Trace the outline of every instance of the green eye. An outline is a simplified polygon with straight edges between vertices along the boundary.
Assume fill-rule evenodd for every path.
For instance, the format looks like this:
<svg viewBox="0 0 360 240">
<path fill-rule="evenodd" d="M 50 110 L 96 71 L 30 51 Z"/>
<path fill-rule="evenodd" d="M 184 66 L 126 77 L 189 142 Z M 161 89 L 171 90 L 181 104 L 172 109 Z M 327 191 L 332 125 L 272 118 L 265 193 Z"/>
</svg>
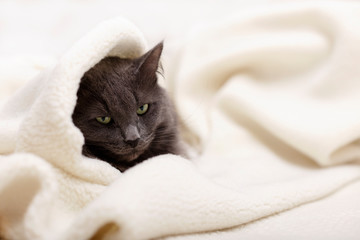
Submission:
<svg viewBox="0 0 360 240">
<path fill-rule="evenodd" d="M 111 117 L 97 117 L 96 119 L 99 123 L 103 124 L 107 124 L 111 121 Z"/>
<path fill-rule="evenodd" d="M 138 111 L 136 111 L 138 115 L 142 115 L 146 113 L 148 109 L 149 104 L 148 106 L 148 104 L 145 104 L 143 105 L 136 110 Z"/>
</svg>

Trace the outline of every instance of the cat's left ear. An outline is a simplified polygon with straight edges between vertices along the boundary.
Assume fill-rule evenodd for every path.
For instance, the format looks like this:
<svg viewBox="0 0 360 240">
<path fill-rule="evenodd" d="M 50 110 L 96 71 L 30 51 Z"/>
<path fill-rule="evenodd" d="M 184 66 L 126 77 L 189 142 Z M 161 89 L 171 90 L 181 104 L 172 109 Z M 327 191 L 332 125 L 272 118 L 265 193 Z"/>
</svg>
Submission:
<svg viewBox="0 0 360 240">
<path fill-rule="evenodd" d="M 156 73 L 159 67 L 159 63 L 161 54 L 163 49 L 163 42 L 161 42 L 158 44 L 152 49 L 136 60 L 137 68 L 141 84 L 145 84 L 149 86 L 153 86 L 157 82 L 157 78 Z"/>
</svg>

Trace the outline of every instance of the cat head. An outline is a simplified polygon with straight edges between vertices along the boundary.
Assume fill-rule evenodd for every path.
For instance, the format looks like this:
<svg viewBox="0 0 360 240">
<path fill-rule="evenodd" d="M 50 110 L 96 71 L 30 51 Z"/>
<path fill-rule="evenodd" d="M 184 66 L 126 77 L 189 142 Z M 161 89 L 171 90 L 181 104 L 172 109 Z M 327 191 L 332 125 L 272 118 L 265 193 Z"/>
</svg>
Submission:
<svg viewBox="0 0 360 240">
<path fill-rule="evenodd" d="M 105 58 L 84 74 L 81 80 L 79 89 L 77 94 L 78 98 L 76 106 L 72 117 L 75 125 L 80 129 L 83 134 L 85 139 L 85 143 L 83 147 L 83 154 L 92 157 L 96 157 L 115 164 L 133 161 L 146 151 L 149 150 L 150 145 L 156 138 L 163 124 L 172 124 L 175 120 L 171 113 L 173 110 L 165 91 L 157 84 L 157 73 L 159 66 L 159 61 L 164 44 L 160 43 L 138 59 L 122 59 L 115 57 L 109 57 Z"/>
</svg>

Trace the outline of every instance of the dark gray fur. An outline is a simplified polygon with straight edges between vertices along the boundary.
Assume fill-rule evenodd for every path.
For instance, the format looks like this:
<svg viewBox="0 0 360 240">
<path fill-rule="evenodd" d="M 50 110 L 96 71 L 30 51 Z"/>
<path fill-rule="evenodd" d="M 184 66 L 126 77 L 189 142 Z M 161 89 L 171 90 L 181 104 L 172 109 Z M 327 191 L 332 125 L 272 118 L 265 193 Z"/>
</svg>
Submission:
<svg viewBox="0 0 360 240">
<path fill-rule="evenodd" d="M 164 89 L 157 84 L 157 73 L 159 66 L 159 61 L 164 44 L 160 43 L 138 59 L 122 59 L 115 57 L 106 57 L 83 75 L 77 95 L 78 99 L 72 116 L 74 124 L 80 129 L 84 136 L 85 142 L 82 153 L 86 156 L 103 160 L 123 171 L 134 165 L 151 157 L 166 153 L 181 154 L 178 132 L 178 122 L 174 108 Z M 149 104 L 149 110 L 143 115 L 137 115 L 136 110 L 144 104 Z M 96 117 L 110 116 L 112 121 L 105 125 L 98 122 Z"/>
</svg>

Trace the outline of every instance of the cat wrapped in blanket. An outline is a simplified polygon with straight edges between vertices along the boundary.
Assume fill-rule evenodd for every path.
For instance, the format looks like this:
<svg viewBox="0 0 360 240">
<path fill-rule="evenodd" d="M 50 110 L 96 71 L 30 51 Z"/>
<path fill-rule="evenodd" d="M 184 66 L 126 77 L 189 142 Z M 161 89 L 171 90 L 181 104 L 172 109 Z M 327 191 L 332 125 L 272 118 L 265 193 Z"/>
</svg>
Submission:
<svg viewBox="0 0 360 240">
<path fill-rule="evenodd" d="M 179 155 L 183 155 L 178 129 L 178 120 L 174 107 L 169 98 L 166 91 L 158 84 L 157 74 L 159 67 L 159 62 L 163 47 L 162 42 L 140 57 L 135 59 L 122 59 L 118 57 L 106 57 L 85 73 L 81 80 L 77 95 L 78 99 L 72 116 L 73 122 L 80 130 L 84 136 L 85 140 L 82 151 L 85 156 L 102 160 L 107 162 L 121 171 L 125 170 L 147 159 L 158 155 L 170 153 Z"/>
</svg>

